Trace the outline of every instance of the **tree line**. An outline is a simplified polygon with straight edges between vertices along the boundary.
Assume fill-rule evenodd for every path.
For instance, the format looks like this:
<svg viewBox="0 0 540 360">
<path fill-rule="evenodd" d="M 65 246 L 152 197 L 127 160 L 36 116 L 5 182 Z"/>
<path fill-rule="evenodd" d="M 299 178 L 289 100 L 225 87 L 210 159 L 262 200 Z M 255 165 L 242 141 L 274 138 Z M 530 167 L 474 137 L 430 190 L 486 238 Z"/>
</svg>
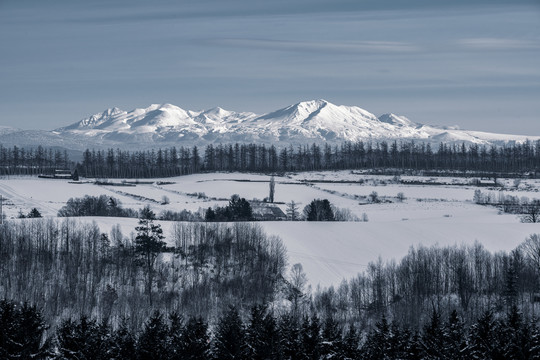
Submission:
<svg viewBox="0 0 540 360">
<path fill-rule="evenodd" d="M 468 171 L 497 173 L 501 174 L 531 172 L 540 169 L 540 141 L 508 144 L 503 146 L 495 146 L 440 143 L 435 150 L 430 143 L 399 141 L 360 141 L 356 142 L 344 142 L 339 145 L 317 144 L 279 147 L 262 144 L 209 144 L 202 151 L 197 147 L 174 147 L 141 151 L 130 151 L 110 148 L 105 150 L 85 149 L 81 163 L 74 164 L 69 158 L 67 152 L 40 146 L 28 149 L 15 146 L 11 148 L 0 145 L 0 175 L 52 173 L 56 169 L 72 169 L 76 166 L 79 174 L 87 177 L 128 178 L 143 178 L 177 176 L 208 171 L 275 172 L 352 169 L 380 169 L 442 171 Z"/>
<path fill-rule="evenodd" d="M 71 169 L 73 165 L 66 150 L 61 151 L 60 149 L 46 148 L 40 145 L 35 148 L 27 148 L 15 146 L 11 147 L 5 147 L 0 143 L 0 175 L 27 175 L 54 174 L 56 169 Z"/>
<path fill-rule="evenodd" d="M 433 149 L 429 143 L 370 141 L 346 142 L 336 146 L 315 144 L 310 145 L 281 147 L 253 144 L 207 145 L 203 152 L 196 145 L 192 148 L 184 147 L 132 152 L 112 149 L 104 150 L 86 150 L 83 155 L 83 160 L 79 167 L 80 173 L 88 177 L 157 177 L 174 176 L 209 171 L 274 172 L 352 169 L 367 169 L 386 168 L 400 170 L 444 171 L 444 170 L 486 172 L 494 173 L 529 172 L 540 168 L 540 141 L 509 144 L 500 147 L 490 146 L 440 143 L 437 149 Z"/>
<path fill-rule="evenodd" d="M 489 311 L 485 312 L 469 326 L 465 325 L 458 313 L 454 311 L 445 319 L 435 309 L 419 331 L 413 331 L 406 326 L 389 320 L 383 315 L 367 334 L 362 335 L 354 324 L 340 324 L 331 316 L 321 318 L 314 314 L 298 319 L 288 313 L 278 315 L 266 306 L 255 305 L 244 318 L 234 306 L 222 313 L 213 326 L 200 317 L 185 318 L 175 311 L 167 315 L 155 310 L 138 329 L 131 329 L 125 319 L 117 326 L 113 327 L 108 321 L 90 318 L 85 315 L 66 318 L 50 333 L 39 309 L 34 306 L 3 300 L 0 305 L 0 354 L 3 359 L 95 359 L 140 360 L 161 359 L 165 360 L 188 359 L 244 360 L 259 359 L 277 360 L 368 359 L 535 359 L 540 356 L 540 330 L 535 322 L 527 321 L 515 305 L 499 318 Z"/>
</svg>

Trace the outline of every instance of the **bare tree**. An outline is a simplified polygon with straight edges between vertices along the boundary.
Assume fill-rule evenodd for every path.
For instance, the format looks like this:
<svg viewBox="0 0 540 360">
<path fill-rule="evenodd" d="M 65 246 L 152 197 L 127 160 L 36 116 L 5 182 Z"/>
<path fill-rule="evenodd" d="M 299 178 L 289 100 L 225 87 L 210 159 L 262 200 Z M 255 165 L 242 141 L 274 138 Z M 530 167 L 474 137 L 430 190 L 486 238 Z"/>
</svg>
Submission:
<svg viewBox="0 0 540 360">
<path fill-rule="evenodd" d="M 299 304 L 302 297 L 304 296 L 305 286 L 307 282 L 307 277 L 303 269 L 303 267 L 299 262 L 291 267 L 290 276 L 290 299 L 293 304 L 293 312 L 297 317 L 299 309 Z"/>
<path fill-rule="evenodd" d="M 294 200 L 287 204 L 287 206 L 286 213 L 288 218 L 292 221 L 297 221 L 299 218 L 299 211 L 298 204 L 294 202 Z"/>
<path fill-rule="evenodd" d="M 525 214 L 521 217 L 522 222 L 531 223 L 536 223 L 540 222 L 540 200 L 534 200 L 528 204 L 524 206 L 525 210 Z"/>
</svg>

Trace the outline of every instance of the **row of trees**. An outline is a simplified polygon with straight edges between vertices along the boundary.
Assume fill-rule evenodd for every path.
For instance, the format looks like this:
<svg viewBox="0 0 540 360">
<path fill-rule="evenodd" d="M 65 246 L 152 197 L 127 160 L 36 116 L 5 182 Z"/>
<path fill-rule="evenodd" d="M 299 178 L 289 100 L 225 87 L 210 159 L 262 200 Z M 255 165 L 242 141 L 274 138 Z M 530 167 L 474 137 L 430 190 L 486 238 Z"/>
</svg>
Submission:
<svg viewBox="0 0 540 360">
<path fill-rule="evenodd" d="M 55 169 L 70 169 L 73 165 L 69 158 L 67 151 L 61 151 L 57 149 L 45 148 L 41 145 L 36 148 L 22 148 L 17 146 L 9 147 L 5 147 L 0 143 L 0 175 L 12 175 L 19 174 L 26 175 L 49 174 L 54 174 Z"/>
<path fill-rule="evenodd" d="M 249 316 L 244 319 L 234 306 L 221 315 L 210 332 L 208 323 L 201 318 L 191 317 L 186 320 L 175 311 L 167 316 L 158 311 L 154 312 L 139 329 L 132 331 L 125 320 L 113 328 L 107 320 L 96 321 L 83 315 L 77 319 L 67 318 L 47 337 L 47 327 L 39 310 L 26 304 L 19 306 L 14 302 L 3 300 L 0 304 L 0 355 L 5 359 L 134 359 L 138 360 L 155 359 L 171 360 L 182 359 L 242 359 L 296 360 L 313 359 L 502 359 L 537 359 L 540 355 L 540 330 L 534 322 L 526 321 L 515 305 L 499 319 L 488 310 L 470 326 L 465 325 L 457 311 L 453 311 L 446 320 L 435 310 L 419 331 L 414 331 L 394 321 L 390 322 L 383 315 L 370 332 L 362 334 L 353 323 L 344 325 L 329 316 L 321 320 L 317 315 L 306 316 L 300 320 L 288 314 L 277 315 L 263 306 L 252 306 Z"/>
<path fill-rule="evenodd" d="M 478 189 L 474 191 L 473 201 L 477 204 L 495 206 L 499 208 L 502 212 L 520 215 L 522 222 L 531 223 L 535 223 L 540 222 L 540 199 L 530 199 L 526 197 L 520 198 L 516 196 L 504 194 L 502 191 L 496 192 L 483 192 Z"/>
<path fill-rule="evenodd" d="M 326 144 L 322 146 L 316 144 L 293 147 L 293 146 L 278 148 L 261 144 L 207 145 L 202 155 L 198 147 L 189 148 L 185 147 L 131 152 L 119 150 L 86 150 L 80 167 L 81 173 L 89 177 L 148 177 L 171 176 L 194 173 L 202 171 L 247 171 L 270 172 L 376 168 L 427 170 L 447 170 L 501 173 L 533 171 L 540 168 L 540 141 L 532 143 L 528 141 L 522 144 L 517 143 L 503 147 L 440 143 L 438 149 L 434 150 L 429 143 L 399 142 L 359 142 L 347 142 L 333 146 Z"/>
<path fill-rule="evenodd" d="M 83 160 L 77 167 L 79 174 L 88 177 L 141 178 L 175 176 L 206 171 L 247 171 L 270 172 L 378 168 L 426 170 L 442 171 L 446 170 L 502 173 L 535 171 L 540 168 L 540 141 L 509 144 L 502 147 L 440 143 L 436 150 L 428 143 L 373 141 L 344 142 L 340 145 L 310 145 L 281 147 L 252 144 L 207 145 L 203 152 L 196 146 L 132 152 L 118 149 L 96 150 L 87 149 L 83 154 Z M 71 169 L 73 165 L 66 152 L 40 146 L 35 149 L 26 149 L 17 147 L 7 148 L 0 145 L 0 175 L 53 173 L 55 169 Z"/>
</svg>

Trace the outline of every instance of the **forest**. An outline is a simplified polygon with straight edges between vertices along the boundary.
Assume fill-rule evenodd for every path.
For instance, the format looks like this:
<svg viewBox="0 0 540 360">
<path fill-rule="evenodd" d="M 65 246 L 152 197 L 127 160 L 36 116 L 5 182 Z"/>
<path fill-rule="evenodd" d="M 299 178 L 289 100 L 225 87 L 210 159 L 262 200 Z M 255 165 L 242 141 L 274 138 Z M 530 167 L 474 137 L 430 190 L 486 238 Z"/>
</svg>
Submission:
<svg viewBox="0 0 540 360">
<path fill-rule="evenodd" d="M 365 359 L 537 359 L 540 355 L 540 331 L 536 325 L 526 320 L 515 306 L 498 319 L 488 310 L 470 326 L 465 325 L 455 310 L 445 320 L 434 310 L 430 318 L 419 331 L 414 331 L 383 316 L 368 333 L 362 334 L 352 323 L 344 326 L 330 316 L 321 319 L 315 314 L 298 319 L 288 314 L 277 315 L 265 306 L 253 306 L 244 320 L 235 307 L 231 307 L 221 315 L 212 327 L 200 317 L 191 317 L 187 319 L 175 312 L 166 315 L 159 311 L 153 312 L 138 331 L 131 330 L 124 319 L 115 329 L 106 321 L 83 316 L 64 319 L 57 328 L 50 332 L 39 310 L 34 306 L 3 300 L 0 304 L 0 332 L 7 335 L 0 338 L 0 354 L 6 359 L 110 359 L 127 360 L 234 359 L 249 360 L 253 359 L 286 360 L 339 359 L 346 360 Z"/>
<path fill-rule="evenodd" d="M 540 235 L 532 235 L 512 252 L 490 253 L 479 244 L 447 247 L 411 248 L 407 256 L 399 260 L 375 260 L 355 277 L 335 287 L 313 289 L 307 286 L 307 279 L 300 264 L 287 264 L 286 251 L 279 238 L 268 236 L 254 223 L 175 223 L 172 239 L 164 239 L 152 215 L 141 211 L 139 225 L 127 236 L 116 225 L 109 234 L 101 232 L 97 224 L 79 222 L 73 219 L 29 219 L 5 222 L 0 228 L 0 296 L 6 307 L 35 306 L 46 330 L 43 335 L 55 342 L 67 342 L 56 350 L 82 345 L 72 338 L 79 336 L 89 341 L 114 341 L 119 332 L 128 337 L 137 350 L 142 347 L 147 331 L 160 331 L 164 334 L 179 326 L 179 333 L 196 324 L 207 346 L 208 358 L 218 356 L 219 330 L 230 317 L 230 311 L 237 312 L 235 325 L 247 342 L 237 344 L 242 354 L 254 350 L 248 341 L 253 309 L 259 308 L 267 319 L 270 333 L 278 331 L 280 322 L 291 321 L 285 328 L 295 332 L 279 340 L 279 335 L 257 335 L 257 341 L 299 341 L 292 348 L 311 347 L 307 355 L 283 355 L 278 347 L 260 358 L 332 358 L 329 354 L 340 353 L 342 358 L 406 358 L 408 353 L 422 354 L 426 358 L 438 358 L 437 352 L 446 353 L 446 346 L 457 346 L 464 359 L 472 356 L 470 351 L 499 354 L 491 358 L 506 358 L 515 351 L 505 339 L 512 334 L 520 351 L 534 352 L 536 348 L 540 271 Z M 354 355 L 343 355 L 341 346 L 349 340 L 356 344 Z M 490 349 L 476 347 L 487 346 L 478 336 L 499 339 Z M 450 345 L 450 333 L 456 326 L 461 337 Z M 171 313 L 181 317 L 177 322 L 167 318 Z M 0 322 L 14 321 L 14 316 L 0 315 L 9 318 Z M 325 329 L 327 321 L 332 325 L 333 332 Z M 397 350 L 395 357 L 387 355 Z M 334 345 L 340 349 L 327 350 Z"/>
<path fill-rule="evenodd" d="M 394 172 L 407 171 L 439 172 L 452 171 L 473 174 L 507 175 L 522 176 L 524 172 L 531 176 L 538 176 L 537 171 L 540 167 L 540 141 L 509 144 L 502 146 L 493 146 L 440 143 L 435 150 L 429 143 L 372 141 L 346 142 L 339 145 L 320 145 L 316 144 L 278 148 L 261 144 L 209 144 L 202 150 L 197 147 L 174 147 L 141 151 L 130 151 L 112 148 L 105 150 L 88 149 L 84 151 L 81 163 L 70 160 L 66 152 L 40 147 L 36 149 L 26 149 L 15 146 L 11 148 L 0 146 L 0 175 L 29 174 L 53 174 L 55 169 L 77 169 L 79 175 L 100 178 L 145 178 L 177 176 L 202 172 L 225 171 L 256 172 L 273 172 L 356 169 L 389 169 Z"/>
</svg>

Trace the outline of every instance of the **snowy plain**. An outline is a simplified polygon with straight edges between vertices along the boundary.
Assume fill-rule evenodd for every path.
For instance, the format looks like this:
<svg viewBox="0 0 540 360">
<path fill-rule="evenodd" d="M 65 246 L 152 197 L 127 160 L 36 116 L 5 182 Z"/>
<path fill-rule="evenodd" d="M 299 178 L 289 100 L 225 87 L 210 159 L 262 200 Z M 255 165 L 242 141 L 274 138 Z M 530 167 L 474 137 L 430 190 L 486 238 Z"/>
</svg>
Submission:
<svg viewBox="0 0 540 360">
<path fill-rule="evenodd" d="M 502 214 L 495 208 L 474 204 L 472 198 L 476 189 L 486 192 L 498 192 L 531 199 L 540 198 L 538 180 L 524 180 L 517 182 L 512 179 L 498 179 L 505 189 L 470 186 L 470 178 L 435 177 L 435 181 L 445 185 L 413 185 L 397 183 L 393 177 L 358 174 L 350 171 L 290 174 L 276 176 L 275 201 L 284 212 L 291 199 L 299 204 L 300 210 L 315 198 L 327 199 L 335 206 L 348 209 L 359 217 L 366 213 L 369 222 L 258 222 L 268 234 L 281 237 L 288 252 L 289 265 L 301 263 L 312 287 L 338 285 L 344 279 L 349 279 L 365 269 L 367 265 L 381 257 L 383 261 L 398 260 L 413 246 L 450 245 L 472 244 L 477 240 L 490 251 L 508 251 L 514 249 L 531 234 L 540 232 L 540 224 L 523 224 L 516 215 Z M 106 186 L 83 182 L 76 185 L 63 180 L 41 179 L 33 177 L 5 177 L 0 179 L 0 195 L 4 196 L 3 209 L 7 219 L 16 218 L 19 212 L 28 213 L 34 206 L 46 217 L 56 217 L 58 210 L 72 197 L 107 195 L 119 199 L 123 207 L 138 209 L 148 204 L 157 214 L 164 210 L 180 210 L 201 211 L 215 205 L 224 206 L 231 195 L 236 194 L 249 200 L 261 200 L 268 196 L 270 176 L 259 174 L 227 173 L 209 173 L 162 179 L 145 180 L 135 186 Z M 133 232 L 138 219 L 120 218 L 89 217 L 78 221 L 95 221 L 103 232 L 109 232 L 114 224 L 119 224 L 125 237 Z M 172 241 L 173 222 L 161 221 L 167 240 Z M 433 181 L 434 177 L 401 177 L 407 181 Z M 369 203 L 369 195 L 376 191 L 382 203 Z M 401 192 L 406 197 L 402 202 L 396 196 Z M 162 204 L 163 195 L 169 199 L 168 204 Z M 122 181 L 114 178 L 115 184 Z"/>
</svg>

